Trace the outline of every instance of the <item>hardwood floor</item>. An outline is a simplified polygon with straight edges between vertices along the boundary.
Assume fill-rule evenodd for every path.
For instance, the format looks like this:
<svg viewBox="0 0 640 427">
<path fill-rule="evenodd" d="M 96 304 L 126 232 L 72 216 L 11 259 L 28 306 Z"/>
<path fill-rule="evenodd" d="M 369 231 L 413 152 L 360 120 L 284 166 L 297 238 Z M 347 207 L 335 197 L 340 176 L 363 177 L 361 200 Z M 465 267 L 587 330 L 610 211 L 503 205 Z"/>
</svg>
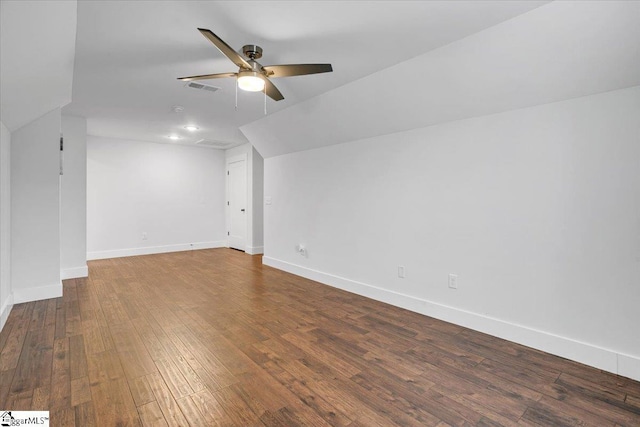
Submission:
<svg viewBox="0 0 640 427">
<path fill-rule="evenodd" d="M 90 278 L 64 281 L 64 297 L 15 305 L 0 338 L 0 409 L 51 411 L 52 426 L 123 426 L 127 425 L 220 426 L 383 426 L 544 425 L 640 426 L 640 383 L 473 331 L 357 296 L 261 265 L 261 258 L 226 249 L 216 249 L 89 262 Z"/>
</svg>

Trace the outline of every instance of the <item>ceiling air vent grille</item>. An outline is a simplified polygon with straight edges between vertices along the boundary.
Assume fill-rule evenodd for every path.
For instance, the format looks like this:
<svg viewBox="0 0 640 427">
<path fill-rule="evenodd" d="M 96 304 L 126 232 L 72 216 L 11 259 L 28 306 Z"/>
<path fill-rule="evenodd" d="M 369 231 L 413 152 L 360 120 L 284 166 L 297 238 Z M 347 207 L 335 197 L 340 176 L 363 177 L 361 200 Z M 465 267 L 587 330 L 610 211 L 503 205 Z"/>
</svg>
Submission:
<svg viewBox="0 0 640 427">
<path fill-rule="evenodd" d="M 226 148 L 234 144 L 230 142 L 202 139 L 198 141 L 196 141 L 196 144 L 206 146 L 217 148 Z"/>
<path fill-rule="evenodd" d="M 212 86 L 197 82 L 189 82 L 184 86 L 187 87 L 202 90 L 213 92 L 217 92 L 220 88 L 218 87 Z"/>
</svg>

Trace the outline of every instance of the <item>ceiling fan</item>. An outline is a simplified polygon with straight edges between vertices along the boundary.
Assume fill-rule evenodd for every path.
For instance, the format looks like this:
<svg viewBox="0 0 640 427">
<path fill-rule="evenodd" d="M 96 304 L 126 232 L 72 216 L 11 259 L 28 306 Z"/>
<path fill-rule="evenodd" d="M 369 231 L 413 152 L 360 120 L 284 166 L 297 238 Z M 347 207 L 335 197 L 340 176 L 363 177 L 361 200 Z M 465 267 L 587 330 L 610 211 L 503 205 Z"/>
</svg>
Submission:
<svg viewBox="0 0 640 427">
<path fill-rule="evenodd" d="M 240 69 L 235 73 L 223 73 L 191 76 L 178 78 L 178 80 L 187 81 L 219 78 L 236 77 L 239 88 L 248 91 L 264 91 L 266 95 L 276 101 L 284 99 L 283 95 L 269 79 L 271 77 L 284 77 L 333 72 L 331 64 L 296 64 L 263 66 L 255 60 L 262 58 L 262 47 L 255 45 L 244 45 L 242 51 L 246 59 L 236 52 L 224 41 L 208 29 L 199 28 L 197 29 Z"/>
</svg>

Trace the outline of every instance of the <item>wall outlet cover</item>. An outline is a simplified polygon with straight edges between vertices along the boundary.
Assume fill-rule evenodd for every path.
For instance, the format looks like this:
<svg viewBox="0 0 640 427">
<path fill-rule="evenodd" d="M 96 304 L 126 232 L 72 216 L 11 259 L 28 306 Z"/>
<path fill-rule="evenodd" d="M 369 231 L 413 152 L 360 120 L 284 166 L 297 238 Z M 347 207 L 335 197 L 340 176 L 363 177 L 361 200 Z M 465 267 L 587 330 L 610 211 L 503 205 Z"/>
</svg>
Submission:
<svg viewBox="0 0 640 427">
<path fill-rule="evenodd" d="M 401 278 L 405 278 L 405 267 L 403 266 L 398 266 L 398 277 Z"/>
<path fill-rule="evenodd" d="M 452 289 L 457 289 L 458 287 L 458 276 L 455 274 L 449 274 L 448 279 L 448 287 Z"/>
</svg>

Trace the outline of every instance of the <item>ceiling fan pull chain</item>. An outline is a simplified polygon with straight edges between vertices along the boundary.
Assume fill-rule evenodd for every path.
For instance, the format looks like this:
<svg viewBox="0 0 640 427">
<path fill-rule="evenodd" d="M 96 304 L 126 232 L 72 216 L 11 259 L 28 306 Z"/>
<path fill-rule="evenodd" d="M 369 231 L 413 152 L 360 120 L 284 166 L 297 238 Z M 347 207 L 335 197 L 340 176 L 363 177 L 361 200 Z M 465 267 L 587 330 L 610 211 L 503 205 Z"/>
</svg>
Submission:
<svg viewBox="0 0 640 427">
<path fill-rule="evenodd" d="M 264 91 L 264 114 L 267 115 L 267 99 L 266 90 L 266 86 L 265 84 Z"/>
<path fill-rule="evenodd" d="M 235 93 L 235 111 L 237 111 L 238 107 L 238 76 L 236 75 Z"/>
</svg>

